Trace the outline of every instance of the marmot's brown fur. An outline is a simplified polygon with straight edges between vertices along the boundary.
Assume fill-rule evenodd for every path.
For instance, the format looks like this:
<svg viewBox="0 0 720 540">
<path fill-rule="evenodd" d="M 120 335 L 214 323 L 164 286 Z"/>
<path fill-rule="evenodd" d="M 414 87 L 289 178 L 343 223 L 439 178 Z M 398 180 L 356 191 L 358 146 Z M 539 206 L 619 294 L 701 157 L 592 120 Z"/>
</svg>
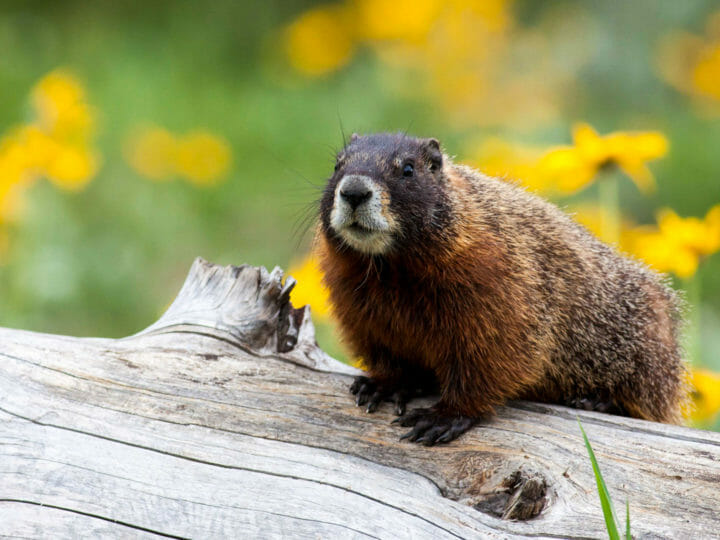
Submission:
<svg viewBox="0 0 720 540">
<path fill-rule="evenodd" d="M 528 399 L 618 413 L 660 422 L 679 422 L 686 395 L 685 369 L 678 343 L 679 301 L 662 277 L 598 240 L 554 205 L 510 183 L 485 176 L 469 167 L 452 164 L 435 139 L 418 139 L 398 134 L 355 136 L 340 153 L 321 201 L 321 222 L 317 239 L 324 278 L 341 331 L 353 353 L 362 357 L 371 377 L 357 379 L 352 388 L 360 405 L 367 403 L 370 413 L 384 400 L 395 400 L 397 414 L 403 415 L 408 398 L 437 390 L 442 397 L 433 408 L 411 411 L 397 421 L 414 429 L 404 436 L 429 444 L 450 441 L 508 399 Z"/>
</svg>

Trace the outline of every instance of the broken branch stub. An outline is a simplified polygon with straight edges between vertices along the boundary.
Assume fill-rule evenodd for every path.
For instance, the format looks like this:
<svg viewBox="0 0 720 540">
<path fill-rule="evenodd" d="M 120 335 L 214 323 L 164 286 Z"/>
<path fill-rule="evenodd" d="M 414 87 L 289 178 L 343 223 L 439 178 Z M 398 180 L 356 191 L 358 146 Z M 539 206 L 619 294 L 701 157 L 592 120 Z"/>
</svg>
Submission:
<svg viewBox="0 0 720 540">
<path fill-rule="evenodd" d="M 279 357 L 316 370 L 359 375 L 360 371 L 330 357 L 317 344 L 309 306 L 294 308 L 290 302 L 290 293 L 297 281 L 289 275 L 283 284 L 283 271 L 277 266 L 269 273 L 265 268 L 247 265 L 222 267 L 197 257 L 191 268 L 184 284 L 174 301 L 157 322 L 135 336 L 160 332 L 179 331 L 186 327 L 206 328 L 211 332 L 220 333 L 233 339 L 238 345 L 258 355 Z"/>
</svg>

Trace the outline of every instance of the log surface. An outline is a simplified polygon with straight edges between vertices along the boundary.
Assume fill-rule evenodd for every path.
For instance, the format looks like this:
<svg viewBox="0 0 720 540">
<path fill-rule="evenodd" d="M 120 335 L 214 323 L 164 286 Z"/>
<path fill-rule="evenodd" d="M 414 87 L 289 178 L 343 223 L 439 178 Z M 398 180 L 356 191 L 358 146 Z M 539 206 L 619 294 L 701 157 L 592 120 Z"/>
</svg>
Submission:
<svg viewBox="0 0 720 540">
<path fill-rule="evenodd" d="M 546 405 L 519 402 L 500 409 L 497 417 L 480 425 L 449 445 L 429 448 L 397 440 L 403 429 L 393 424 L 389 404 L 370 416 L 355 406 L 347 390 L 355 369 L 337 362 L 316 347 L 309 309 L 294 310 L 287 300 L 293 279 L 282 280 L 282 272 L 248 267 L 218 267 L 198 259 L 176 301 L 159 321 L 141 333 L 124 339 L 71 338 L 0 328 L 0 536 L 24 537 L 315 538 L 602 538 L 607 536 L 592 471 L 575 417 L 583 421 L 622 521 L 625 499 L 629 500 L 633 534 L 637 538 L 720 538 L 720 434 Z"/>
</svg>

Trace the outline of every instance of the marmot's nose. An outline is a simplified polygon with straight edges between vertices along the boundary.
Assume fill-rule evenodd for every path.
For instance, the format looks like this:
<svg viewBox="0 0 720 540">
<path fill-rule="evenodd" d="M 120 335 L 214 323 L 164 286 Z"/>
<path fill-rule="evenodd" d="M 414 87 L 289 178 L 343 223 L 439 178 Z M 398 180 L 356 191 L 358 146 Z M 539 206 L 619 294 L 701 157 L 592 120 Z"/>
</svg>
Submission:
<svg viewBox="0 0 720 540">
<path fill-rule="evenodd" d="M 365 188 L 360 189 L 343 189 L 340 193 L 341 197 L 353 208 L 351 209 L 356 209 L 358 206 L 371 197 L 371 192 Z"/>
<path fill-rule="evenodd" d="M 367 182 L 361 177 L 347 177 L 340 187 L 340 197 L 350 205 L 353 210 L 369 199 L 371 198 L 372 192 Z"/>
</svg>

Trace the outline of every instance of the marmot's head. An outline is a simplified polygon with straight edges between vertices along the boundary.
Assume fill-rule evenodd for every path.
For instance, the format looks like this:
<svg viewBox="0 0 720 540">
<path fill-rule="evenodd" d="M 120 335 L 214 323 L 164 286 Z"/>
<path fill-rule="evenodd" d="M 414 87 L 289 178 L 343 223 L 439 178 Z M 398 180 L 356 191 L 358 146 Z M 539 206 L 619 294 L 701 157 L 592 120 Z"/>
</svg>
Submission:
<svg viewBox="0 0 720 540">
<path fill-rule="evenodd" d="M 338 154 L 334 172 L 325 189 L 320 206 L 322 231 L 338 250 L 344 246 L 366 255 L 383 255 L 402 247 L 416 245 L 424 240 L 426 236 L 444 226 L 448 215 L 446 197 L 444 193 L 443 158 L 438 141 L 434 139 L 421 139 L 398 134 L 378 134 L 365 136 L 353 135 L 345 148 Z"/>
</svg>

